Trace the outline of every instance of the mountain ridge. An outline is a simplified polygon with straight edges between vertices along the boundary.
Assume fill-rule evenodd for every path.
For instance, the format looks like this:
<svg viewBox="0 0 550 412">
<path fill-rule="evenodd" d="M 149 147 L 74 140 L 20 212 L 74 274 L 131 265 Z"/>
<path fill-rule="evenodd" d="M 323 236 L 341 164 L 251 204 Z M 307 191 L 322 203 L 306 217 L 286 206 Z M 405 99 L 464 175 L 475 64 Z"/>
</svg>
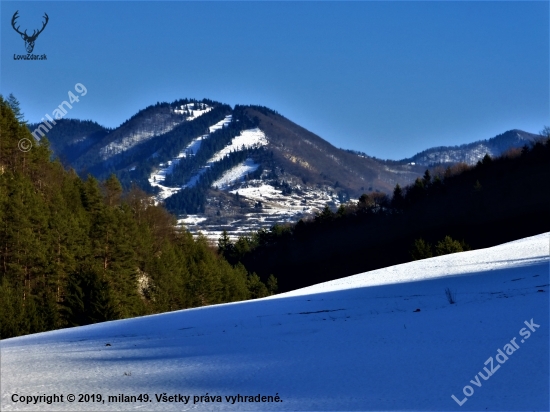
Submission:
<svg viewBox="0 0 550 412">
<path fill-rule="evenodd" d="M 412 163 L 429 167 L 463 162 L 471 165 L 475 163 L 487 154 L 493 157 L 501 155 L 511 148 L 518 148 L 531 144 L 541 137 L 539 135 L 516 129 L 512 129 L 491 138 L 450 146 L 434 146 L 421 151 L 407 158 L 399 159 L 380 159 L 360 151 L 338 148 L 310 131 L 294 123 L 274 110 L 261 106 L 251 105 L 246 107 L 251 116 L 258 118 L 262 117 L 264 127 L 274 133 L 267 133 L 276 138 L 280 136 L 280 130 L 269 121 L 269 116 L 276 116 L 290 124 L 286 126 L 286 132 L 291 135 L 305 134 L 312 140 L 302 139 L 303 142 L 323 151 L 325 149 L 343 151 L 370 160 L 374 163 L 382 161 L 397 164 L 408 164 Z M 217 104 L 222 104 L 206 99 L 199 101 L 195 99 L 181 99 L 171 103 L 158 103 L 141 110 L 115 128 L 109 128 L 101 125 L 91 120 L 69 119 L 63 119 L 57 120 L 56 125 L 47 135 L 53 151 L 62 158 L 69 159 L 69 163 L 74 162 L 74 156 L 66 156 L 72 152 L 76 152 L 78 157 L 84 148 L 89 150 L 91 146 L 108 145 L 112 143 L 142 115 L 153 110 L 164 110 L 181 102 L 205 102 Z M 297 156 L 286 155 L 286 159 L 291 163 L 304 165 L 306 170 L 311 168 L 308 162 Z M 460 154 L 454 158 L 445 153 L 450 151 L 457 152 L 469 152 Z M 355 156 L 346 156 L 345 160 L 356 161 Z M 39 123 L 30 123 L 29 129 L 37 127 Z M 276 139 L 278 144 L 285 150 L 281 139 Z M 78 171 L 81 162 L 76 162 L 75 167 Z M 166 123 L 166 119 L 160 119 L 159 123 Z M 159 136 L 169 131 L 151 135 Z M 152 112 L 159 118 L 161 113 Z M 152 123 L 152 119 L 148 118 L 147 122 Z M 168 111 L 164 117 L 170 117 Z M 181 121 L 173 126 L 178 127 Z M 144 143 L 143 139 L 136 144 Z M 104 138 L 109 135 L 106 143 Z M 66 139 L 69 135 L 73 139 Z"/>
<path fill-rule="evenodd" d="M 487 154 L 492 157 L 497 157 L 514 148 L 521 148 L 526 145 L 530 145 L 536 142 L 541 136 L 523 131 L 518 129 L 512 129 L 489 139 L 480 140 L 460 145 L 450 146 L 440 146 L 427 149 L 417 153 L 411 157 L 400 160 L 403 162 L 414 162 L 428 167 L 432 167 L 438 165 L 448 165 L 462 162 L 471 165 L 480 160 Z"/>
<path fill-rule="evenodd" d="M 83 177 L 89 173 L 102 180 L 114 173 L 126 189 L 136 185 L 152 195 L 172 212 L 184 218 L 191 214 L 190 220 L 180 220 L 194 230 L 208 232 L 214 239 L 225 229 L 241 232 L 270 226 L 277 222 L 291 222 L 318 212 L 327 204 L 334 210 L 341 204 L 368 192 L 391 193 L 396 185 L 405 186 L 421 176 L 426 168 L 462 162 L 473 164 L 488 154 L 493 156 L 535 141 L 538 136 L 518 130 L 509 131 L 490 139 L 453 147 L 439 147 L 427 149 L 408 159 L 396 160 L 381 160 L 363 153 L 341 149 L 269 108 L 256 105 L 237 105 L 233 107 L 208 99 L 182 99 L 169 103 L 158 103 L 143 109 L 114 129 L 107 129 L 96 123 L 62 119 L 47 135 L 54 153 Z"/>
</svg>

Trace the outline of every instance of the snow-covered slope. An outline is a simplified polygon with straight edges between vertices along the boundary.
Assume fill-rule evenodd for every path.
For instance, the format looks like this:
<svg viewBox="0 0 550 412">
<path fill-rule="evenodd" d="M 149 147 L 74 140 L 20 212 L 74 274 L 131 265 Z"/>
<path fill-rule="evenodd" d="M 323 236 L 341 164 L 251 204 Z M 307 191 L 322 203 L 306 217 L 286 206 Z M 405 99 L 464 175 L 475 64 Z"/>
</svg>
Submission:
<svg viewBox="0 0 550 412">
<path fill-rule="evenodd" d="M 319 410 L 549 410 L 549 233 L 544 234 L 487 249 L 428 259 L 366 273 L 259 300 L 200 308 L 9 339 L 1 342 L 1 410 Z M 22 396 L 63 395 L 63 403 L 22 404 Z M 447 287 L 455 294 L 456 304 L 450 304 L 444 294 Z M 78 402 L 80 395 L 95 395 L 95 401 Z M 120 402 L 126 396 L 137 397 L 133 402 Z M 70 394 L 77 396 L 75 402 L 66 401 Z"/>
<path fill-rule="evenodd" d="M 232 152 L 243 150 L 247 148 L 263 146 L 268 143 L 267 139 L 262 131 L 257 128 L 248 130 L 243 130 L 239 135 L 232 139 L 231 143 L 221 150 L 214 154 L 212 158 L 188 180 L 187 184 L 177 187 L 169 187 L 162 185 L 167 175 L 171 174 L 175 166 L 183 159 L 190 155 L 196 154 L 200 147 L 202 141 L 210 137 L 210 134 L 219 129 L 228 125 L 232 120 L 232 115 L 228 115 L 221 121 L 209 127 L 209 134 L 201 135 L 195 139 L 173 159 L 165 164 L 161 163 L 158 168 L 150 175 L 148 180 L 151 186 L 159 187 L 160 191 L 156 198 L 157 201 L 162 201 L 186 187 L 193 187 L 198 181 L 201 175 L 215 162 L 219 161 Z M 237 180 L 245 174 L 257 169 L 258 165 L 253 164 L 253 162 L 247 161 L 224 174 L 213 186 L 219 185 L 225 187 L 229 182 Z"/>
<path fill-rule="evenodd" d="M 200 148 L 202 141 L 208 138 L 211 133 L 228 125 L 232 119 L 232 115 L 228 115 L 224 119 L 209 127 L 209 133 L 197 137 L 183 150 L 173 159 L 169 161 L 165 164 L 161 163 L 158 169 L 154 170 L 151 174 L 148 180 L 152 187 L 159 187 L 160 191 L 156 199 L 157 201 L 161 201 L 176 193 L 182 189 L 182 187 L 168 187 L 161 184 L 164 182 L 167 175 L 171 174 L 174 168 L 180 161 L 188 156 L 195 154 Z M 207 112 L 211 109 L 208 107 L 202 112 Z M 195 118 L 204 113 L 194 114 Z"/>
<path fill-rule="evenodd" d="M 242 150 L 248 148 L 263 146 L 268 144 L 268 141 L 263 131 L 257 128 L 253 128 L 255 129 L 244 130 L 237 136 L 232 139 L 231 144 L 227 146 L 223 149 L 216 153 L 208 162 L 215 162 L 220 160 L 232 152 Z"/>
<path fill-rule="evenodd" d="M 196 175 L 192 176 L 184 187 L 193 187 L 198 181 L 201 175 L 214 163 L 221 160 L 232 152 L 239 151 L 249 148 L 262 146 L 267 144 L 267 139 L 262 131 L 257 128 L 254 129 L 244 130 L 237 136 L 232 139 L 231 143 L 216 153 L 207 161 L 206 165 L 199 170 Z M 238 172 L 229 171 L 230 176 Z"/>
<path fill-rule="evenodd" d="M 216 187 L 220 189 L 224 189 L 236 182 L 241 182 L 246 175 L 253 172 L 257 170 L 259 166 L 253 159 L 248 158 L 243 162 L 228 170 L 218 179 L 212 184 L 212 187 Z"/>
</svg>

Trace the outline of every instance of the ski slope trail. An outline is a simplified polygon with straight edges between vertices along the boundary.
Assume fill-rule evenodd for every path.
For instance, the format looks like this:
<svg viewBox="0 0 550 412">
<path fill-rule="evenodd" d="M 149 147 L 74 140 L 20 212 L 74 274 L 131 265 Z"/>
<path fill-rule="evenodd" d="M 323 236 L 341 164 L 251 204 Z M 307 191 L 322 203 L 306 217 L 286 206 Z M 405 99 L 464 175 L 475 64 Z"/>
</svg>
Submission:
<svg viewBox="0 0 550 412">
<path fill-rule="evenodd" d="M 373 271 L 258 300 L 205 307 L 56 331 L 3 340 L 1 344 L 1 410 L 123 411 L 188 410 L 413 410 L 466 411 L 549 410 L 549 232 L 490 248 L 437 257 Z M 64 402 L 25 404 L 25 396 L 64 395 Z M 80 394 L 101 394 L 103 402 L 78 402 Z M 449 287 L 457 303 L 450 304 L 444 292 Z M 77 396 L 74 402 L 66 401 L 69 394 Z"/>
<path fill-rule="evenodd" d="M 268 141 L 263 132 L 259 128 L 242 130 L 239 135 L 234 137 L 229 145 L 214 154 L 213 157 L 208 160 L 204 166 L 199 169 L 197 173 L 190 178 L 184 187 L 194 187 L 205 172 L 209 168 L 216 162 L 221 160 L 232 152 L 240 151 L 245 149 L 267 145 Z M 250 165 L 249 167 L 243 166 L 247 173 L 257 169 L 257 166 Z M 235 179 L 239 178 L 235 175 Z M 211 186 L 214 187 L 215 183 Z"/>
<path fill-rule="evenodd" d="M 190 143 L 173 159 L 165 163 L 161 163 L 158 168 L 152 172 L 148 180 L 152 187 L 159 187 L 160 191 L 157 197 L 157 201 L 162 201 L 176 193 L 182 189 L 182 187 L 168 187 L 161 184 L 165 181 L 167 175 L 171 174 L 179 162 L 189 156 L 197 153 L 203 141 L 204 140 L 210 137 L 213 132 L 229 125 L 232 120 L 232 115 L 227 115 L 224 119 L 209 127 L 209 133 L 204 135 L 199 136 Z M 205 112 L 210 111 L 209 107 L 203 111 L 196 111 L 201 113 L 197 115 L 194 114 L 186 120 L 192 120 Z"/>
</svg>

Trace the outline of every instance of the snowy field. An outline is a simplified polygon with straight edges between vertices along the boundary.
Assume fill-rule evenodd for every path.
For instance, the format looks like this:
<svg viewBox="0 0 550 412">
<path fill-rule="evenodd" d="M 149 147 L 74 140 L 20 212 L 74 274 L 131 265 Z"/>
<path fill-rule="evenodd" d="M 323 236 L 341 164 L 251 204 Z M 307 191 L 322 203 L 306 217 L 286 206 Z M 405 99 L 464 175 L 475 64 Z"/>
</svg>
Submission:
<svg viewBox="0 0 550 412">
<path fill-rule="evenodd" d="M 443 256 L 373 271 L 260 300 L 206 307 L 14 338 L 1 341 L 1 410 L 65 410 L 69 411 L 124 410 L 399 410 L 462 411 L 549 410 L 549 249 L 550 233 L 546 233 L 487 249 Z M 445 287 L 454 292 L 456 303 L 450 304 L 445 295 Z M 48 405 L 44 396 L 57 394 L 59 402 Z M 76 395 L 76 401 L 68 402 L 69 395 Z"/>
<path fill-rule="evenodd" d="M 309 218 L 321 211 L 328 203 L 335 210 L 340 204 L 338 197 L 330 187 L 322 189 L 297 185 L 293 186 L 294 191 L 290 194 L 283 195 L 282 190 L 267 183 L 263 180 L 255 179 L 240 183 L 237 188 L 230 185 L 239 179 L 239 169 L 233 168 L 225 175 L 217 183 L 225 183 L 217 188 L 226 189 L 230 188 L 229 193 L 234 194 L 238 193 L 242 199 L 247 199 L 251 207 L 257 202 L 262 202 L 262 209 L 256 209 L 252 212 L 241 214 L 236 220 L 224 222 L 223 224 L 206 219 L 187 227 L 194 234 L 202 233 L 215 244 L 223 230 L 227 231 L 230 238 L 235 240 L 242 235 L 247 235 L 262 229 L 270 229 L 274 224 L 295 223 L 302 218 Z M 240 178 L 245 175 L 244 171 Z"/>
</svg>

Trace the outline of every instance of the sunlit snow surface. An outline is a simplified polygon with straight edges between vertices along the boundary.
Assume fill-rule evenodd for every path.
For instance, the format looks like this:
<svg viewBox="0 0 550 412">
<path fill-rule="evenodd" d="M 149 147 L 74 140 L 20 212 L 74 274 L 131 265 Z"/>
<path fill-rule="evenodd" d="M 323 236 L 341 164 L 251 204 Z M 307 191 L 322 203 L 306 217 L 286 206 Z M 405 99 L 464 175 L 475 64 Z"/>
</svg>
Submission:
<svg viewBox="0 0 550 412">
<path fill-rule="evenodd" d="M 378 270 L 259 300 L 200 308 L 9 339 L 1 342 L 1 411 L 22 410 L 340 410 L 403 410 L 458 411 L 549 410 L 549 237 L 547 233 L 487 249 L 439 257 Z M 149 403 L 63 403 L 25 406 L 10 399 L 15 395 L 69 394 L 136 395 L 147 393 L 153 401 Z M 284 402 L 255 404 L 245 403 L 193 403 L 193 395 L 279 395 Z M 520 346 L 487 381 L 480 379 L 480 388 L 470 382 L 513 337 Z M 191 395 L 191 404 L 155 402 L 155 394 Z M 531 319 L 541 327 L 522 343 L 519 332 Z M 475 391 L 461 407 L 450 396 L 463 400 L 463 389 L 467 384 Z M 456 293 L 456 304 L 449 304 L 444 292 L 446 286 Z"/>
<path fill-rule="evenodd" d="M 243 130 L 240 134 L 232 139 L 231 144 L 227 146 L 223 149 L 215 154 L 208 162 L 215 162 L 221 160 L 231 152 L 243 150 L 245 148 L 250 148 L 263 146 L 268 144 L 268 141 L 263 131 L 258 128 Z"/>
<path fill-rule="evenodd" d="M 216 187 L 220 189 L 225 189 L 236 182 L 240 182 L 246 175 L 257 170 L 259 165 L 253 161 L 253 159 L 248 158 L 243 162 L 226 171 L 221 177 L 212 184 L 212 187 Z"/>
<path fill-rule="evenodd" d="M 200 215 L 189 215 L 185 218 L 177 220 L 177 224 L 180 225 L 186 225 L 184 226 L 192 225 L 196 225 L 199 223 L 203 222 L 208 219 L 207 218 L 199 216 Z"/>
<path fill-rule="evenodd" d="M 240 151 L 245 149 L 262 146 L 268 143 L 264 133 L 260 129 L 256 128 L 254 129 L 244 130 L 237 136 L 232 139 L 231 143 L 221 150 L 216 153 L 213 157 L 208 160 L 206 165 L 200 169 L 195 175 L 191 177 L 184 187 L 193 187 L 199 180 L 201 175 L 216 162 L 222 159 L 232 152 Z"/>
</svg>

